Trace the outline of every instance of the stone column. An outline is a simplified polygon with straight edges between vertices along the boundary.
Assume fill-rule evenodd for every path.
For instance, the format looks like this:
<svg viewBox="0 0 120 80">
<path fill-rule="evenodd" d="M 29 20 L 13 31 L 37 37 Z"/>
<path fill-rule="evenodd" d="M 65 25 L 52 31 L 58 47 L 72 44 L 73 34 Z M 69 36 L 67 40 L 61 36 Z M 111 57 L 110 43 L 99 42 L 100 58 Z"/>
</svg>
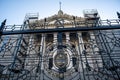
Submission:
<svg viewBox="0 0 120 80">
<path fill-rule="evenodd" d="M 84 80 L 85 80 L 85 78 L 84 75 L 85 77 L 84 72 L 86 70 L 84 70 L 86 66 L 85 67 L 84 61 L 85 63 L 85 59 L 83 57 L 83 53 L 82 55 L 83 50 L 85 50 L 83 42 L 82 33 L 80 32 L 76 33 L 78 34 L 78 42 L 77 49 L 79 56 L 78 55 L 79 59 L 79 67 L 78 71 L 82 73 L 78 75 L 80 76 L 84 76 L 80 78 Z"/>
<path fill-rule="evenodd" d="M 40 60 L 41 64 L 39 65 L 41 65 L 41 69 L 40 80 L 43 80 L 44 76 L 43 78 L 44 75 L 43 72 L 44 74 L 44 63 L 43 62 L 44 58 L 42 57 L 44 57 L 45 49 L 45 34 L 42 34 L 42 36 L 40 46 Z"/>
<path fill-rule="evenodd" d="M 102 67 L 102 60 L 98 52 L 99 52 L 99 49 L 98 50 L 97 43 L 96 42 L 95 36 L 93 32 L 89 32 L 90 33 L 90 40 L 91 40 L 91 43 L 92 45 L 91 45 L 91 51 L 93 52 L 91 53 L 91 59 L 93 59 L 92 62 L 93 62 L 93 65 L 91 65 L 93 68 L 97 69 L 98 65 L 99 65 L 99 67 Z M 95 60 L 97 58 L 98 60 Z M 98 63 L 95 62 L 97 61 Z M 100 61 L 101 63 L 99 63 Z M 94 59 L 93 59 L 94 58 Z M 99 59 L 98 58 L 99 58 Z M 99 64 L 98 63 L 99 63 Z"/>
<path fill-rule="evenodd" d="M 54 48 L 58 46 L 56 46 L 57 42 L 57 33 L 54 33 L 53 44 L 54 44 Z"/>
<path fill-rule="evenodd" d="M 71 54 L 73 54 L 68 48 L 67 50 L 69 54 L 70 55 L 68 59 L 69 63 L 69 66 L 66 68 L 69 69 L 73 66 L 71 58 L 73 55 Z M 71 46 L 70 43 L 70 33 L 68 32 L 65 33 L 66 37 L 66 42 L 67 46 Z"/>
<path fill-rule="evenodd" d="M 28 57 L 33 57 L 31 55 L 32 53 L 30 49 L 34 46 L 32 46 L 33 44 L 34 38 L 33 40 L 33 35 L 30 35 L 29 43 L 28 46 L 29 46 L 27 50 L 27 53 L 26 54 L 30 56 Z M 33 63 L 34 62 L 30 62 L 29 59 L 30 58 L 26 58 L 26 64 L 25 64 L 29 70 L 31 68 L 32 67 L 27 65 L 32 65 Z"/>
<path fill-rule="evenodd" d="M 42 36 L 40 46 L 40 55 L 43 57 L 44 56 L 44 52 L 45 42 L 45 34 L 42 34 Z M 44 69 L 43 64 L 43 58 L 40 60 L 42 60 L 41 66 L 41 70 L 43 70 Z"/>
<path fill-rule="evenodd" d="M 89 32 L 90 34 L 90 39 L 92 43 L 93 43 L 92 48 L 95 52 L 100 50 L 97 49 L 99 48 L 94 46 L 97 46 L 96 41 L 94 40 L 96 40 L 94 35 L 93 32 Z"/>
<path fill-rule="evenodd" d="M 78 34 L 78 38 L 80 47 L 80 51 L 82 54 L 83 50 L 85 50 L 84 45 L 84 43 L 82 37 L 82 33 L 80 31 Z"/>
<path fill-rule="evenodd" d="M 64 34 L 66 34 L 66 43 L 70 45 L 70 35 L 69 37 L 70 34 L 68 32 Z"/>
</svg>

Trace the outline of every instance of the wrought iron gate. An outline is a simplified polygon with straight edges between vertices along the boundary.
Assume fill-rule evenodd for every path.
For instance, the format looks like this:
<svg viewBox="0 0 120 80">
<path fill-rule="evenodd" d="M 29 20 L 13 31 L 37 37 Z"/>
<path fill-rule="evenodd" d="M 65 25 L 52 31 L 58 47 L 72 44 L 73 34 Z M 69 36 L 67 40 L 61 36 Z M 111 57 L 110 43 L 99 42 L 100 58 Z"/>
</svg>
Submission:
<svg viewBox="0 0 120 80">
<path fill-rule="evenodd" d="M 92 27 L 87 26 L 85 25 L 84 27 L 78 26 L 73 27 L 69 28 L 65 28 L 43 29 L 44 28 L 38 29 L 28 29 L 25 27 L 29 25 L 19 25 L 5 26 L 5 21 L 3 22 L 1 26 L 1 30 L 0 35 L 1 33 L 0 42 L 0 80 L 119 80 L 120 78 L 120 21 L 118 20 L 100 20 L 97 25 L 92 25 Z M 79 24 L 83 24 L 81 21 Z M 92 23 L 88 23 L 86 24 L 90 24 Z"/>
</svg>

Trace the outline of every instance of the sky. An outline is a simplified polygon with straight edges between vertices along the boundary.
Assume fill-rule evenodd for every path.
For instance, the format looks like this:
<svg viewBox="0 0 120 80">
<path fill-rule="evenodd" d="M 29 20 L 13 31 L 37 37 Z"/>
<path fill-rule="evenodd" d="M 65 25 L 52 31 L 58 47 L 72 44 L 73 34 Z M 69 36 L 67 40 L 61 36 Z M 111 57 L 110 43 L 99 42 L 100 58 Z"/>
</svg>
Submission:
<svg viewBox="0 0 120 80">
<path fill-rule="evenodd" d="M 39 13 L 39 19 L 40 19 L 51 16 L 55 14 L 57 14 L 57 12 L 58 12 L 60 8 L 59 3 L 59 2 L 63 3 L 61 5 L 61 8 L 63 12 L 71 15 L 83 17 L 83 10 L 88 9 L 97 9 L 98 12 L 102 20 L 103 19 L 117 19 L 117 15 L 116 13 L 117 11 L 120 12 L 120 0 L 0 0 L 0 23 L 5 19 L 7 19 L 6 25 L 23 24 L 23 21 L 25 17 L 26 13 Z"/>
</svg>

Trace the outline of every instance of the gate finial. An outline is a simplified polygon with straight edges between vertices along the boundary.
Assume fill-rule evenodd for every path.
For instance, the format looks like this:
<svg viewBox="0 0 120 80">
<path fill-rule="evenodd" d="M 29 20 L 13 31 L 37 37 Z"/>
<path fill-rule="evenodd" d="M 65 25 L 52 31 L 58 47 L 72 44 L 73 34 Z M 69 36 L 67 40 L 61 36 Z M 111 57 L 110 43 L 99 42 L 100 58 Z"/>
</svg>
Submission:
<svg viewBox="0 0 120 80">
<path fill-rule="evenodd" d="M 61 4 L 63 3 L 59 2 L 59 5 L 61 11 Z"/>
</svg>

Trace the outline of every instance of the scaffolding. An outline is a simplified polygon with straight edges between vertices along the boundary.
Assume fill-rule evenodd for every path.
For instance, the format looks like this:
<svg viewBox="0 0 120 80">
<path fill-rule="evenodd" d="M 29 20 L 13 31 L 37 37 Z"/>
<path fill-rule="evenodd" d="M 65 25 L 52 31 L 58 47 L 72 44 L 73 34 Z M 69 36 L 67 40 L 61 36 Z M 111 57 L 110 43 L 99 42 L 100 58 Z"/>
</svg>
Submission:
<svg viewBox="0 0 120 80">
<path fill-rule="evenodd" d="M 94 20 L 88 19 L 86 17 L 85 21 L 78 22 L 77 23 L 73 17 L 74 26 L 76 27 L 72 27 L 66 28 L 67 27 L 59 28 L 45 28 L 48 26 L 44 25 L 43 24 L 44 28 L 37 29 L 30 29 L 28 19 L 27 19 L 23 25 L 5 25 L 6 20 L 1 24 L 0 31 L 0 80 L 119 80 L 120 78 L 120 21 L 119 19 L 109 20 L 99 20 L 98 16 L 96 16 Z M 57 56 L 54 59 L 53 56 Z M 68 65 L 72 65 L 73 66 L 68 66 Z M 45 23 L 46 25 L 46 21 L 45 19 Z M 38 19 L 38 16 L 37 18 L 34 19 Z M 55 33 L 54 35 L 52 34 Z M 61 62 L 66 62 L 64 63 Z"/>
</svg>

